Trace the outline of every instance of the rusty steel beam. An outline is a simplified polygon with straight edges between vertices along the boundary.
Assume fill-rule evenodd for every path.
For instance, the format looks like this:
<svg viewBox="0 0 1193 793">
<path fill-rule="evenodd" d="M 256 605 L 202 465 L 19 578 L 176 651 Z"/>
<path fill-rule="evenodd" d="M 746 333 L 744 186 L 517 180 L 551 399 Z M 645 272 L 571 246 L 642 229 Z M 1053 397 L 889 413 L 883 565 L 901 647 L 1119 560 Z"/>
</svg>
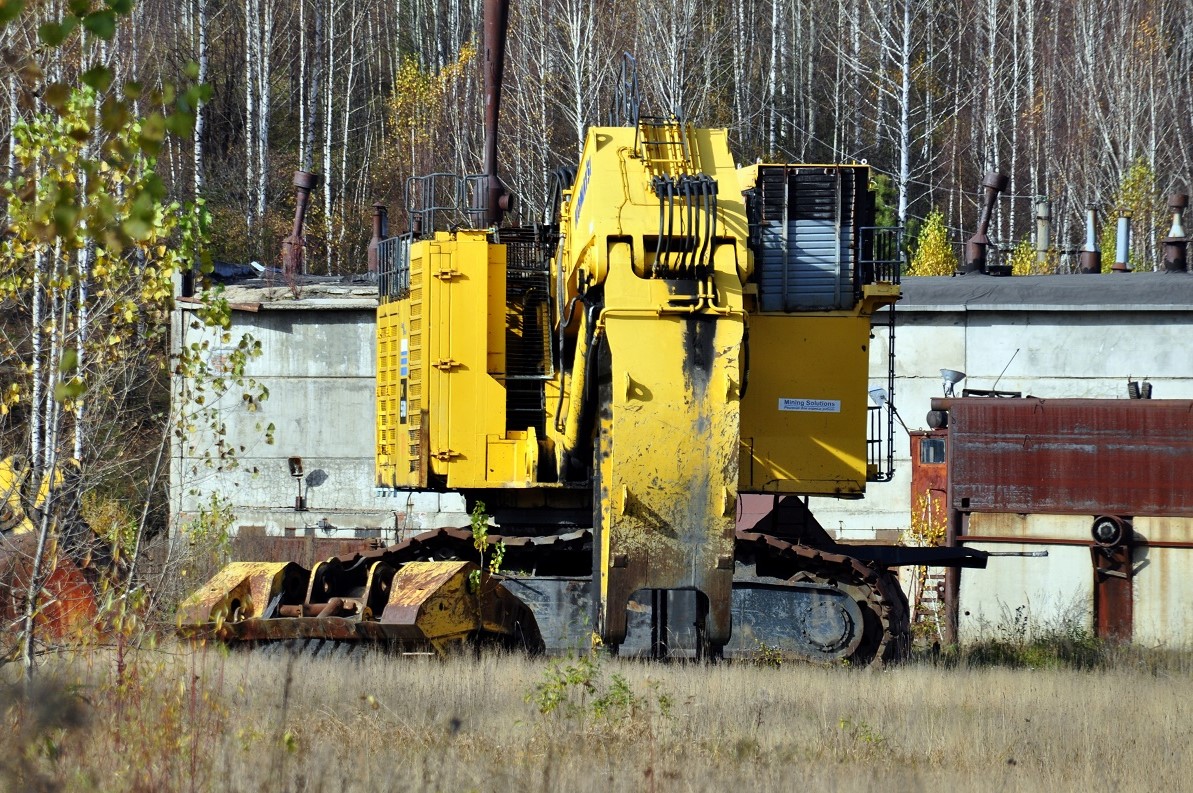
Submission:
<svg viewBox="0 0 1193 793">
<path fill-rule="evenodd" d="M 1028 537 L 1024 536 L 1018 537 L 964 534 L 957 538 L 957 543 L 1012 544 L 1029 545 L 1096 546 L 1091 540 L 1070 538 Z M 1163 541 L 1149 540 L 1136 534 L 1131 544 L 1136 547 L 1166 548 L 1173 549 L 1193 549 L 1193 541 Z"/>
</svg>

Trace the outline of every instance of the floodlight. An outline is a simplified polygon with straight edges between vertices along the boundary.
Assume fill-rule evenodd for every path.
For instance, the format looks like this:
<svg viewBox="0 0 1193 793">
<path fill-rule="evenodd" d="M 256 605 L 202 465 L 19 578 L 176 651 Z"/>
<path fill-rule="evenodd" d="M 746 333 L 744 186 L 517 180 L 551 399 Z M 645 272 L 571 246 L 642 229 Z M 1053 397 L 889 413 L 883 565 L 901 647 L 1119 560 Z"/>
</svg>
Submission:
<svg viewBox="0 0 1193 793">
<path fill-rule="evenodd" d="M 944 397 L 955 397 L 954 386 L 967 376 L 963 371 L 948 369 L 941 369 L 940 373 L 943 383 Z"/>
</svg>

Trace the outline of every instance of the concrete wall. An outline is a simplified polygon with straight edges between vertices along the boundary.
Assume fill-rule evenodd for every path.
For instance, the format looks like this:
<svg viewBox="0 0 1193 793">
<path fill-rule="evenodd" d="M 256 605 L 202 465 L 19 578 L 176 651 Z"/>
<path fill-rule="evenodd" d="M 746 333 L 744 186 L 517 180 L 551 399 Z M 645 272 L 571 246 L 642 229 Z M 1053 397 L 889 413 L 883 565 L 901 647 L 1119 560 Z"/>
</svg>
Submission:
<svg viewBox="0 0 1193 793">
<path fill-rule="evenodd" d="M 398 531 L 467 523 L 461 497 L 424 493 L 385 497 L 375 495 L 373 461 L 375 442 L 374 398 L 375 380 L 374 299 L 360 298 L 327 303 L 315 300 L 247 304 L 258 309 L 233 311 L 232 337 L 235 342 L 247 331 L 261 344 L 261 355 L 250 362 L 246 374 L 270 392 L 257 410 L 250 410 L 237 389 L 214 406 L 237 448 L 235 469 L 217 472 L 204 464 L 200 453 L 188 455 L 182 443 L 176 443 L 172 463 L 172 504 L 179 520 L 188 521 L 217 494 L 234 506 L 236 527 L 263 527 L 268 535 L 397 538 Z M 190 305 L 179 310 L 178 324 L 184 344 L 209 342 L 208 363 L 216 368 L 227 350 L 215 333 L 189 328 Z M 300 485 L 289 473 L 288 457 L 302 457 L 304 470 L 301 489 L 308 510 L 300 512 L 293 509 Z M 193 444 L 201 450 L 212 446 L 210 434 L 201 426 Z"/>
</svg>

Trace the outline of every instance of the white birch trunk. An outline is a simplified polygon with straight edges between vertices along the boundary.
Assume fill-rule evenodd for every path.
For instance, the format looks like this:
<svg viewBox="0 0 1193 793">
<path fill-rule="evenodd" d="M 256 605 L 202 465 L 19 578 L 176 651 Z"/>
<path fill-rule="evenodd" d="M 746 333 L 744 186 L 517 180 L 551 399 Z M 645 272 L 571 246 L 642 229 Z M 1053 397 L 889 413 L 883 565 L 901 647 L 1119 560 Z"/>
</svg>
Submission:
<svg viewBox="0 0 1193 793">
<path fill-rule="evenodd" d="M 778 8 L 779 0 L 770 0 L 771 10 L 770 50 L 767 77 L 765 85 L 765 94 L 767 110 L 767 154 L 773 157 L 776 147 L 776 108 L 775 101 L 778 61 Z"/>
<path fill-rule="evenodd" d="M 245 180 L 246 202 L 245 213 L 246 225 L 251 239 L 254 229 L 254 216 L 256 205 L 253 193 L 256 182 L 255 175 L 255 151 L 254 136 L 256 132 L 255 107 L 255 78 L 254 43 L 257 39 L 258 18 L 257 13 L 257 0 L 244 0 L 245 32 L 245 49 L 244 72 L 245 94 Z"/>
<path fill-rule="evenodd" d="M 269 127 L 271 104 L 272 52 L 274 7 L 274 0 L 264 0 L 263 15 L 255 47 L 257 54 L 258 111 L 257 116 L 258 128 L 257 135 L 256 184 L 257 220 L 264 220 L 267 202 Z"/>
<path fill-rule="evenodd" d="M 330 231 L 332 212 L 333 176 L 332 171 L 332 139 L 333 129 L 335 66 L 336 34 L 336 8 L 333 0 L 328 0 L 327 35 L 326 87 L 324 93 L 324 121 L 322 151 L 324 218 L 325 230 Z M 331 274 L 333 267 L 333 247 L 329 243 L 326 247 L 326 273 Z M 326 232 L 325 236 L 330 242 L 330 234 Z"/>
<path fill-rule="evenodd" d="M 200 101 L 195 108 L 195 118 L 193 142 L 193 187 L 195 198 L 201 197 L 204 186 L 204 160 L 203 139 L 206 119 L 205 102 Z M 198 5 L 197 44 L 198 83 L 202 85 L 207 82 L 209 64 L 207 40 L 209 21 L 208 0 L 196 0 Z"/>
<path fill-rule="evenodd" d="M 898 200 L 898 214 L 899 225 L 906 226 L 908 206 L 908 193 L 910 176 L 911 124 L 910 118 L 912 53 L 911 38 L 911 0 L 904 0 L 900 49 L 899 124 L 898 143 L 899 153 Z"/>
<path fill-rule="evenodd" d="M 45 394 L 42 386 L 44 333 L 43 328 L 43 298 L 42 289 L 45 254 L 39 247 L 34 254 L 31 294 L 31 347 L 30 370 L 31 374 L 30 433 L 30 463 L 31 477 L 39 477 L 44 469 L 42 411 Z"/>
</svg>

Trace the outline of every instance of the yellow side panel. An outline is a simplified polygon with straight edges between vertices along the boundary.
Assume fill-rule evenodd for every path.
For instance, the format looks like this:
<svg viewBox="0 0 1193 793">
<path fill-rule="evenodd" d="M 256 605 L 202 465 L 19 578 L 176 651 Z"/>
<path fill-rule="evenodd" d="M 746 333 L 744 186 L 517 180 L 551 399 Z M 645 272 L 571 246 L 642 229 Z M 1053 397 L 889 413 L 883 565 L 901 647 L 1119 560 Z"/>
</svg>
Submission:
<svg viewBox="0 0 1193 793">
<path fill-rule="evenodd" d="M 423 439 L 420 431 L 425 406 L 422 398 L 423 378 L 422 355 L 424 331 L 423 321 L 424 305 L 423 263 L 426 255 L 426 244 L 417 242 L 411 249 L 409 293 L 401 299 L 381 303 L 377 310 L 376 441 L 376 486 L 382 488 L 425 487 L 426 462 L 423 458 Z"/>
<path fill-rule="evenodd" d="M 504 249 L 487 243 L 485 231 L 459 231 L 454 238 L 442 233 L 430 245 L 426 276 L 429 311 L 427 316 L 430 331 L 425 362 L 430 425 L 429 452 L 433 472 L 446 476 L 448 488 L 487 487 L 487 436 L 505 434 L 506 399 L 504 386 L 489 373 L 494 362 L 503 370 L 505 361 L 490 360 L 490 295 L 495 292 L 501 297 L 502 312 L 498 319 L 504 333 Z"/>
<path fill-rule="evenodd" d="M 740 490 L 857 497 L 863 493 L 866 479 L 866 431 L 870 317 L 841 314 L 820 314 L 796 316 L 758 315 L 750 317 L 749 378 L 747 394 L 742 401 Z"/>
<path fill-rule="evenodd" d="M 406 301 L 385 303 L 379 306 L 377 314 L 376 439 L 377 487 L 395 487 L 416 484 L 409 481 L 410 468 L 406 464 L 405 429 L 407 405 L 402 404 L 403 386 L 406 379 L 402 373 L 402 351 L 404 341 L 408 347 L 407 335 L 402 331 L 405 327 Z"/>
</svg>

